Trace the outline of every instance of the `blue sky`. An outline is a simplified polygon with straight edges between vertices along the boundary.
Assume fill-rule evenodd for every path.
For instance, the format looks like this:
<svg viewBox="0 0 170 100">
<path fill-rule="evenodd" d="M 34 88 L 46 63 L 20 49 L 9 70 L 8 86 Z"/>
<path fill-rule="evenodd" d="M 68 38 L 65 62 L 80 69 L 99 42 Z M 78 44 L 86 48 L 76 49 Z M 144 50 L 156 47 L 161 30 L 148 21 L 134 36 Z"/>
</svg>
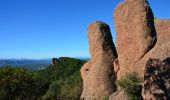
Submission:
<svg viewBox="0 0 170 100">
<path fill-rule="evenodd" d="M 112 15 L 115 7 L 118 3 L 123 0 L 0 0 L 0 58 L 32 58 L 36 59 L 43 58 L 49 58 L 62 56 L 79 57 L 89 57 L 88 43 L 87 36 L 87 28 L 89 24 L 97 20 L 103 21 L 110 25 L 114 41 L 115 41 L 115 34 Z M 148 0 L 156 17 L 163 18 L 170 18 L 170 0 Z"/>
</svg>

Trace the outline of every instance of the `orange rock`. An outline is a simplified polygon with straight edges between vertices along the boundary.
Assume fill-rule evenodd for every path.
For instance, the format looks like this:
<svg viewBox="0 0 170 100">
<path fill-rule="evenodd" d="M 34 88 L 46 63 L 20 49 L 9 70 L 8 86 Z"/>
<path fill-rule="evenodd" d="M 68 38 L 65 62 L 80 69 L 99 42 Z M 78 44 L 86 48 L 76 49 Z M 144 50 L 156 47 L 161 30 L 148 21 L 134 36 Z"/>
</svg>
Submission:
<svg viewBox="0 0 170 100">
<path fill-rule="evenodd" d="M 154 17 L 149 5 L 147 1 L 146 3 L 146 0 L 125 0 L 125 1 L 118 5 L 115 10 L 114 15 L 114 20 L 116 32 L 116 48 L 118 53 L 118 57 L 120 69 L 118 73 L 118 78 L 119 78 L 126 73 L 129 73 L 137 70 L 133 68 L 136 62 L 137 62 L 155 45 L 156 41 L 156 33 L 154 25 Z"/>
<path fill-rule="evenodd" d="M 146 55 L 137 62 L 136 63 L 134 66 L 134 69 L 136 69 L 137 73 L 138 71 L 141 76 L 142 77 L 143 77 L 145 68 L 145 66 L 147 62 L 150 58 L 156 59 L 163 60 L 166 58 L 170 57 L 170 20 L 166 20 L 160 19 L 162 20 L 158 19 L 160 20 L 155 20 L 155 25 L 157 33 L 157 40 L 156 44 Z"/>
<path fill-rule="evenodd" d="M 84 65 L 81 69 L 81 75 L 83 79 L 83 91 L 81 97 L 81 99 L 86 100 L 91 100 L 95 99 L 98 100 L 102 99 L 101 100 L 105 97 L 108 96 L 113 93 L 116 89 L 114 83 L 116 76 L 115 78 L 115 73 L 113 69 L 114 68 L 113 63 L 117 56 L 116 50 L 113 42 L 109 26 L 103 22 L 98 21 L 93 23 L 89 26 L 88 31 L 89 44 L 90 48 L 91 60 L 84 64 Z"/>
</svg>

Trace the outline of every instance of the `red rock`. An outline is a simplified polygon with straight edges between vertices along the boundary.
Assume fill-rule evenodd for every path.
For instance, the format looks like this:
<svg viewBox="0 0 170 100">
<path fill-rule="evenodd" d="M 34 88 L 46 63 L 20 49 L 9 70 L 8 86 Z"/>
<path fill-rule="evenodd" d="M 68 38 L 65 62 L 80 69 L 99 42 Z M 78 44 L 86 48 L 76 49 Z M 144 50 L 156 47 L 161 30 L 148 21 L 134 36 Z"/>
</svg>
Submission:
<svg viewBox="0 0 170 100">
<path fill-rule="evenodd" d="M 93 23 L 89 26 L 88 31 L 89 44 L 90 48 L 91 60 L 84 64 L 84 65 L 81 69 L 81 75 L 83 79 L 83 92 L 81 96 L 81 99 L 86 100 L 91 100 L 95 99 L 98 100 L 102 99 L 101 100 L 105 97 L 108 96 L 113 93 L 116 89 L 115 84 L 114 86 L 115 77 L 115 73 L 113 69 L 114 68 L 113 63 L 117 56 L 116 50 L 113 42 L 109 26 L 103 22 L 100 22 L 98 21 Z"/>
<path fill-rule="evenodd" d="M 114 12 L 114 20 L 116 32 L 116 46 L 118 54 L 118 58 L 120 69 L 118 72 L 118 79 L 121 79 L 119 78 L 127 73 L 130 73 L 136 71 L 140 73 L 144 71 L 140 68 L 138 68 L 142 66 L 135 67 L 135 64 L 143 58 L 146 54 L 149 51 L 153 48 L 156 42 L 156 33 L 154 25 L 154 16 L 150 7 L 147 1 L 145 0 L 125 0 L 125 1 L 119 4 L 116 8 Z M 145 68 L 144 67 L 144 66 L 141 67 Z"/>
<path fill-rule="evenodd" d="M 158 19 L 160 20 L 155 20 L 155 25 L 157 33 L 157 41 L 155 46 L 146 54 L 145 55 L 142 59 L 135 63 L 137 64 L 134 65 L 134 69 L 136 69 L 137 73 L 138 71 L 140 75 L 141 73 L 141 77 L 143 77 L 145 68 L 145 66 L 147 62 L 150 58 L 163 60 L 168 57 L 170 57 L 170 20 L 166 20 L 160 19 L 162 20 Z"/>
<path fill-rule="evenodd" d="M 170 98 L 170 73 L 169 75 L 170 69 L 170 58 L 167 58 L 163 61 L 156 59 L 149 59 L 149 60 L 146 65 L 144 73 L 144 80 L 142 92 L 142 96 L 144 100 L 169 100 Z"/>
</svg>

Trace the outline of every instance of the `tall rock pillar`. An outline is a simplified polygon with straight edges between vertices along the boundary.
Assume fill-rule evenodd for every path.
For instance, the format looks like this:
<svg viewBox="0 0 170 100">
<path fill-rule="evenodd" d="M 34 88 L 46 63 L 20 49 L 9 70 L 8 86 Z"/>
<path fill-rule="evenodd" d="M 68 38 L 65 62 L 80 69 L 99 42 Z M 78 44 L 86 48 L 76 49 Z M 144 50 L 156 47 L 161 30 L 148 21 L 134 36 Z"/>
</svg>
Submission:
<svg viewBox="0 0 170 100">
<path fill-rule="evenodd" d="M 129 73 L 135 71 L 140 73 L 141 69 L 142 68 L 134 68 L 135 63 L 137 62 L 155 45 L 156 41 L 156 33 L 154 25 L 154 16 L 150 7 L 147 1 L 148 0 L 125 0 L 117 6 L 114 12 L 114 21 L 116 33 L 116 47 L 118 54 L 118 58 L 120 69 L 118 72 L 118 78 L 120 79 L 121 76 L 127 73 Z"/>
<path fill-rule="evenodd" d="M 84 65 L 81 69 L 81 73 L 83 80 L 83 92 L 81 96 L 81 99 L 86 100 L 94 100 L 94 99 L 98 100 L 102 100 L 111 94 L 116 90 L 114 83 L 116 76 L 115 78 L 114 65 L 113 67 L 114 62 L 117 57 L 117 53 L 113 42 L 109 26 L 103 22 L 98 21 L 91 24 L 88 29 L 88 35 L 90 50 L 91 60 L 84 64 Z"/>
</svg>

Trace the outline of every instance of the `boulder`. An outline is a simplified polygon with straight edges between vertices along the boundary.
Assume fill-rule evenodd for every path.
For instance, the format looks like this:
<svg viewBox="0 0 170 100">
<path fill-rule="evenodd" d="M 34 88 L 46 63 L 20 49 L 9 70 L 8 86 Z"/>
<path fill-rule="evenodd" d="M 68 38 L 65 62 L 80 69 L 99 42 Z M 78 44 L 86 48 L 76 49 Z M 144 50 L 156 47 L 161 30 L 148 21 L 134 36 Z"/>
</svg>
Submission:
<svg viewBox="0 0 170 100">
<path fill-rule="evenodd" d="M 138 66 L 137 68 L 135 68 L 135 65 L 137 62 L 140 61 L 155 45 L 156 43 L 156 31 L 154 26 L 154 16 L 148 3 L 147 0 L 125 0 L 116 7 L 115 11 L 114 11 L 114 24 L 115 24 L 115 30 L 116 30 L 116 48 L 117 48 L 117 53 L 118 53 L 119 68 L 120 67 L 120 70 L 118 72 L 117 76 L 118 76 L 118 79 L 120 79 L 121 76 L 125 75 L 126 73 L 130 73 L 135 71 L 138 72 L 141 75 L 143 74 L 143 69 L 142 68 L 138 68 L 138 67 L 141 67 L 141 66 Z M 144 68 L 144 66 L 142 66 Z"/>
<path fill-rule="evenodd" d="M 85 63 L 81 69 L 81 75 L 83 79 L 83 91 L 80 99 L 87 100 L 94 100 L 94 99 L 98 100 L 102 100 L 102 99 L 107 97 L 111 94 L 116 90 L 114 83 L 116 76 L 115 78 L 114 66 L 114 62 L 117 57 L 117 53 L 113 42 L 109 26 L 106 23 L 99 21 L 93 23 L 89 26 L 88 31 L 89 47 L 91 58 L 87 63 Z"/>
</svg>

